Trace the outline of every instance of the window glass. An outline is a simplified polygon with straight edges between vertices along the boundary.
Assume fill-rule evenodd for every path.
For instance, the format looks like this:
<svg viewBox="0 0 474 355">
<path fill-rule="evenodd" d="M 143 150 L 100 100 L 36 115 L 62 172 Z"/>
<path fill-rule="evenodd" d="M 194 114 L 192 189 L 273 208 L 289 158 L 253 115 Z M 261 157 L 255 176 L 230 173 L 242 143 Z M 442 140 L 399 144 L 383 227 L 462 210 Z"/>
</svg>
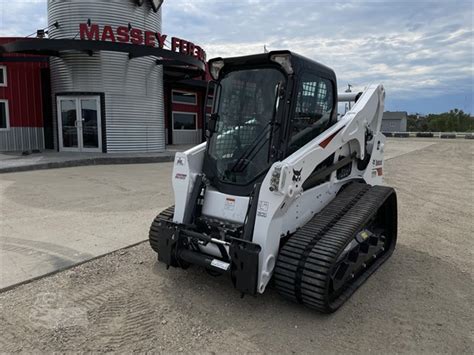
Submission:
<svg viewBox="0 0 474 355">
<path fill-rule="evenodd" d="M 0 85 L 4 85 L 6 80 L 5 81 L 6 77 L 6 68 L 4 67 L 0 67 Z"/>
<path fill-rule="evenodd" d="M 207 100 L 207 107 L 212 107 L 213 100 L 213 96 L 212 95 L 208 95 Z"/>
<path fill-rule="evenodd" d="M 289 148 L 289 154 L 294 152 L 315 138 L 336 122 L 336 120 L 332 120 L 332 110 L 334 101 L 333 94 L 333 86 L 330 80 L 324 79 L 312 74 L 303 74 L 299 87 L 294 117 L 291 126 L 291 130 Z"/>
<path fill-rule="evenodd" d="M 99 148 L 98 120 L 98 114 L 97 99 L 81 99 L 81 112 L 83 121 L 82 123 L 83 145 L 84 148 Z"/>
<path fill-rule="evenodd" d="M 173 91 L 172 94 L 172 101 L 175 103 L 196 104 L 197 102 L 196 94 L 194 93 L 183 92 L 177 91 Z"/>
<path fill-rule="evenodd" d="M 2 129 L 8 128 L 7 106 L 7 102 L 3 101 L 1 102 L 0 103 L 0 129 L 4 128 Z"/>
<path fill-rule="evenodd" d="M 62 135 L 63 143 L 63 147 L 78 147 L 77 117 L 76 104 L 76 99 L 64 99 L 60 100 L 61 112 Z"/>
<path fill-rule="evenodd" d="M 176 130 L 195 130 L 196 128 L 196 114 L 190 113 L 173 113 L 173 129 Z"/>
<path fill-rule="evenodd" d="M 215 164 L 215 176 L 221 181 L 244 185 L 248 184 L 260 174 L 267 169 L 270 163 L 270 144 L 273 119 L 276 113 L 278 88 L 285 84 L 285 77 L 281 72 L 273 68 L 260 68 L 256 69 L 246 69 L 228 72 L 220 81 L 220 88 L 216 93 L 216 100 L 214 104 L 218 110 L 218 114 L 215 131 L 209 139 L 209 156 Z"/>
</svg>

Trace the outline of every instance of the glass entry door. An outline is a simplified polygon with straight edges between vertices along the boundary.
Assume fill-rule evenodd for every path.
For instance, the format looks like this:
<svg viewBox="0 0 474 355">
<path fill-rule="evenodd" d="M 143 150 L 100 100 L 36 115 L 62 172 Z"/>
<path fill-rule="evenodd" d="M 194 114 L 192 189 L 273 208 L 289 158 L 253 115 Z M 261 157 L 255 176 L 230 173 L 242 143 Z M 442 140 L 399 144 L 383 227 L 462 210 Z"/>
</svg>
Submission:
<svg viewBox="0 0 474 355">
<path fill-rule="evenodd" d="M 57 100 L 58 106 L 59 147 L 61 151 L 102 152 L 101 121 L 100 112 L 100 101 L 99 96 L 59 96 Z"/>
</svg>

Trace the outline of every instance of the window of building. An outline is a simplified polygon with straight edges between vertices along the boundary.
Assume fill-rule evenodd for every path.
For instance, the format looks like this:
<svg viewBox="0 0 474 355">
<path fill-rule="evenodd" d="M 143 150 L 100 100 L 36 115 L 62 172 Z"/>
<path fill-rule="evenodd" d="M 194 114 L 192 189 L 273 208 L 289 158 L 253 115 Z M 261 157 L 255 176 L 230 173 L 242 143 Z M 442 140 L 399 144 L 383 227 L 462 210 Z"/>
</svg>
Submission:
<svg viewBox="0 0 474 355">
<path fill-rule="evenodd" d="M 0 100 L 0 130 L 5 130 L 10 128 L 9 115 L 8 100 Z"/>
<path fill-rule="evenodd" d="M 7 86 L 7 70 L 6 66 L 0 66 L 0 87 L 4 87 Z"/>
<path fill-rule="evenodd" d="M 176 130 L 196 130 L 197 116 L 195 113 L 173 112 L 173 129 Z"/>
<path fill-rule="evenodd" d="M 197 97 L 196 93 L 187 92 L 181 91 L 177 91 L 173 90 L 172 93 L 172 102 L 175 103 L 185 104 L 192 105 L 196 105 L 197 103 Z"/>
<path fill-rule="evenodd" d="M 213 97 L 212 95 L 208 95 L 207 98 L 207 104 L 206 102 L 207 107 L 212 107 L 213 101 Z"/>
<path fill-rule="evenodd" d="M 291 137 L 289 145 L 289 154 L 294 152 L 309 142 L 323 132 L 337 121 L 332 119 L 332 112 L 334 100 L 333 85 L 331 81 L 317 76 L 313 74 L 304 74 L 298 90 L 295 113 L 291 129 Z"/>
</svg>

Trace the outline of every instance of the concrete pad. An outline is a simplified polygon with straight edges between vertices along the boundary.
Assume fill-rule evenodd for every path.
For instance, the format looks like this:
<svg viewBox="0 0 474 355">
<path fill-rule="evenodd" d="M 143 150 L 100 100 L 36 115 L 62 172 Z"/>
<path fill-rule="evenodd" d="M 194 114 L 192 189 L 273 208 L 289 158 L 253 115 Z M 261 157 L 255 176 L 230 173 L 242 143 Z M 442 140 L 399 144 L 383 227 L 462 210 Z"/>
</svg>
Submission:
<svg viewBox="0 0 474 355">
<path fill-rule="evenodd" d="M 94 166 L 4 174 L 0 176 L 0 259 L 1 266 L 0 289 L 32 278 L 37 277 L 147 239 L 148 228 L 156 214 L 173 203 L 171 180 L 172 163 Z"/>
<path fill-rule="evenodd" d="M 406 154 L 428 147 L 441 141 L 439 139 L 429 138 L 422 139 L 408 138 L 387 138 L 385 150 L 385 160 L 387 160 Z"/>
<path fill-rule="evenodd" d="M 125 164 L 152 163 L 169 162 L 174 160 L 174 156 L 177 151 L 184 151 L 193 146 L 189 145 L 168 145 L 165 151 L 156 153 L 92 153 L 70 152 L 60 152 L 53 150 L 46 150 L 42 152 L 24 155 L 18 152 L 12 152 L 0 153 L 0 173 L 6 173 L 37 170 L 94 165 Z"/>
</svg>

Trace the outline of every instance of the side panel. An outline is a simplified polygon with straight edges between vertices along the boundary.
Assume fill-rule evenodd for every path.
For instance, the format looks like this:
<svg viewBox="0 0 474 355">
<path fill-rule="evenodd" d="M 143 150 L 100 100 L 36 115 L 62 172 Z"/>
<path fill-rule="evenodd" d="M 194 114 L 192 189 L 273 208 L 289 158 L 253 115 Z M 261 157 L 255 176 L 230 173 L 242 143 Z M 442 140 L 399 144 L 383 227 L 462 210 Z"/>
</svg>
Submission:
<svg viewBox="0 0 474 355">
<path fill-rule="evenodd" d="M 293 203 L 285 204 L 284 220 L 283 225 L 287 231 L 283 230 L 283 234 L 294 233 L 299 228 L 307 223 L 314 215 L 318 213 L 334 198 L 338 191 L 340 185 L 336 185 L 332 182 L 327 182 L 309 190 L 303 192 L 295 196 Z"/>
<path fill-rule="evenodd" d="M 172 178 L 172 183 L 175 199 L 175 210 L 173 220 L 176 223 L 182 223 L 184 218 L 185 210 L 188 205 L 189 197 L 192 191 L 196 177 L 196 176 L 202 172 L 202 166 L 206 145 L 206 143 L 203 143 L 183 152 L 176 153 L 174 163 Z"/>
<path fill-rule="evenodd" d="M 384 158 L 385 137 L 382 133 L 378 132 L 375 136 L 374 142 L 375 142 L 372 150 L 371 157 L 369 164 L 364 173 L 363 177 L 366 182 L 371 185 L 383 185 L 384 181 L 383 177 L 384 171 L 383 172 Z"/>
</svg>

